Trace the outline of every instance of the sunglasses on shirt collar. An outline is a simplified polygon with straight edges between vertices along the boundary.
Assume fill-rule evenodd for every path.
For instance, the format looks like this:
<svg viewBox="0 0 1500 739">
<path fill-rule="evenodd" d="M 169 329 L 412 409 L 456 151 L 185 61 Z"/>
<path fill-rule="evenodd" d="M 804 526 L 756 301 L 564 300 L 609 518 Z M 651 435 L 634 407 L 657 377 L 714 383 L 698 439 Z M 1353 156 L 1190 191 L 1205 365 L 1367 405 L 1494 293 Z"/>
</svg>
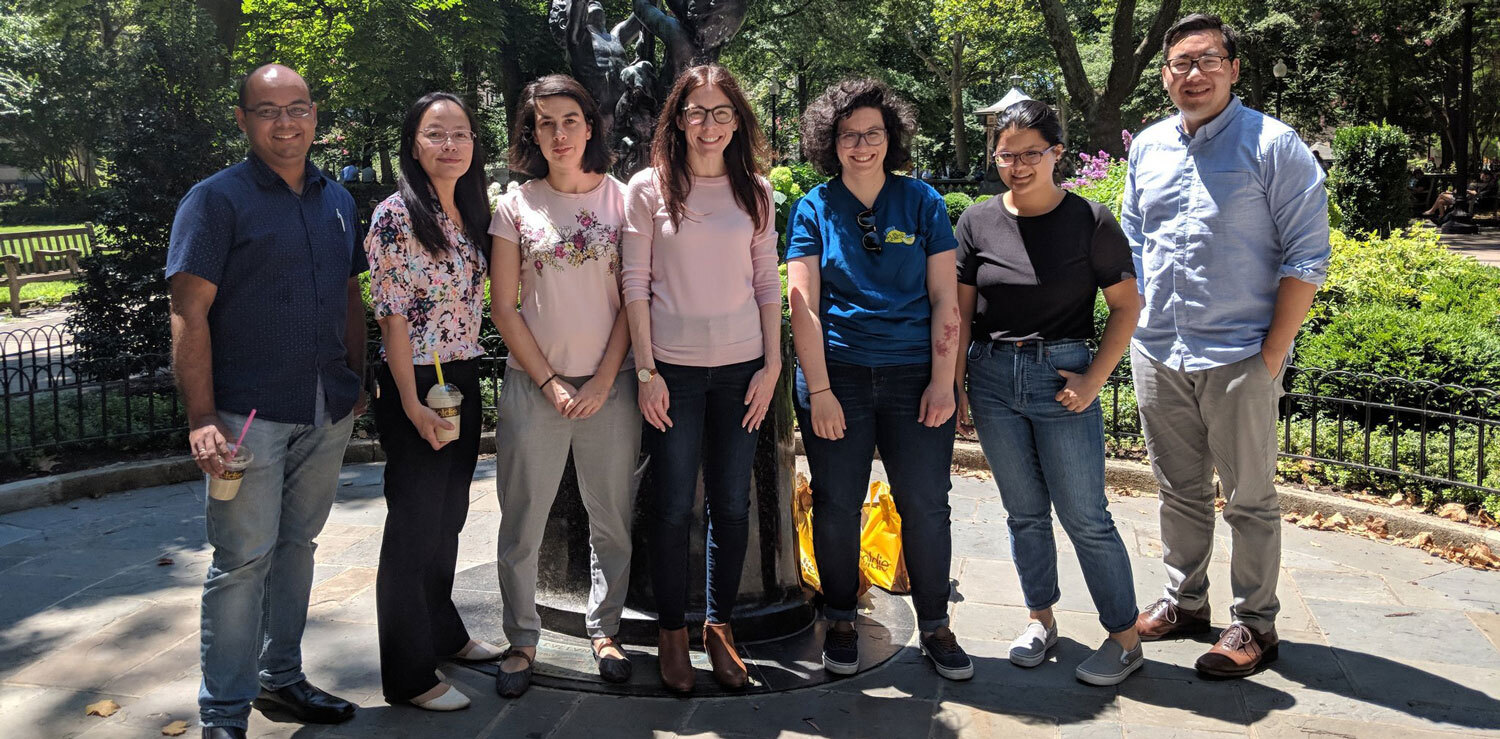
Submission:
<svg viewBox="0 0 1500 739">
<path fill-rule="evenodd" d="M 862 232 L 861 245 L 867 252 L 878 254 L 883 250 L 876 227 L 874 214 L 872 209 L 866 209 L 857 215 L 856 220 L 858 226 Z"/>
</svg>

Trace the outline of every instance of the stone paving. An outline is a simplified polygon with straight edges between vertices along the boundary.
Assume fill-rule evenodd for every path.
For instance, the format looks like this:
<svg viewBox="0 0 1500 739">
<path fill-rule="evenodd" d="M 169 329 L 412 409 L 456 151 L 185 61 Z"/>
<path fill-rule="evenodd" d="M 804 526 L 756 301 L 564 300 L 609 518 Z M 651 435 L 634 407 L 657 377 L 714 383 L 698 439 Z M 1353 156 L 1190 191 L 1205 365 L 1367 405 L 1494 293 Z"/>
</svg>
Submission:
<svg viewBox="0 0 1500 739">
<path fill-rule="evenodd" d="M 355 720 L 335 727 L 302 726 L 252 714 L 251 737 L 757 737 L 1220 736 L 1429 736 L 1467 733 L 1500 736 L 1500 573 L 1468 570 L 1413 550 L 1342 534 L 1285 527 L 1280 662 L 1242 682 L 1204 682 L 1191 669 L 1207 640 L 1147 644 L 1148 665 L 1118 689 L 1093 688 L 1074 681 L 1072 670 L 1104 636 L 1065 537 L 1061 535 L 1061 644 L 1041 667 L 1024 671 L 1005 662 L 1006 643 L 1026 619 L 1006 540 L 1003 510 L 992 482 L 958 477 L 954 488 L 954 627 L 976 661 L 977 675 L 967 683 L 938 679 L 912 644 L 877 669 L 815 688 L 742 698 L 686 699 L 626 698 L 534 688 L 520 700 L 500 700 L 486 677 L 461 666 L 444 670 L 475 702 L 470 710 L 442 715 L 385 705 L 379 692 L 373 584 L 384 508 L 380 492 L 380 464 L 346 466 L 339 499 L 321 541 L 304 652 L 307 672 L 316 684 L 361 703 Z M 202 487 L 180 483 L 0 516 L 0 737 L 154 737 L 172 720 L 187 720 L 195 737 L 199 588 L 210 555 L 203 540 Z M 1163 575 L 1154 499 L 1126 496 L 1111 505 L 1132 557 L 1141 602 L 1156 598 Z M 491 459 L 486 458 L 474 480 L 471 514 L 462 541 L 459 570 L 493 561 L 498 524 Z M 1222 536 L 1211 572 L 1216 624 L 1227 614 L 1228 539 Z M 123 708 L 109 719 L 85 716 L 85 706 L 108 697 Z"/>
</svg>

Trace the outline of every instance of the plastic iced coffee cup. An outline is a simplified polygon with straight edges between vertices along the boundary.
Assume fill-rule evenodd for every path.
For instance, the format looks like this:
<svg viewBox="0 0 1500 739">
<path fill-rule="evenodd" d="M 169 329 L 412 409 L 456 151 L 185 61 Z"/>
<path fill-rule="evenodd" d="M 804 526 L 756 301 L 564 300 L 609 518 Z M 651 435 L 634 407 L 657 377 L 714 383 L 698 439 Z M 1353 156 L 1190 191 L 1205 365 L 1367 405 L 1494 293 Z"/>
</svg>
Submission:
<svg viewBox="0 0 1500 739">
<path fill-rule="evenodd" d="M 249 449 L 238 448 L 231 444 L 232 456 L 223 458 L 224 471 L 218 475 L 210 475 L 208 493 L 210 497 L 217 500 L 226 501 L 234 499 L 237 494 L 246 470 L 253 460 L 253 455 Z"/>
<path fill-rule="evenodd" d="M 436 432 L 436 439 L 441 442 L 457 440 L 460 435 L 460 407 L 463 396 L 457 387 L 451 384 L 436 384 L 428 392 L 426 398 L 427 405 L 436 412 L 439 417 L 452 424 L 453 428 L 449 429 L 438 428 Z"/>
</svg>

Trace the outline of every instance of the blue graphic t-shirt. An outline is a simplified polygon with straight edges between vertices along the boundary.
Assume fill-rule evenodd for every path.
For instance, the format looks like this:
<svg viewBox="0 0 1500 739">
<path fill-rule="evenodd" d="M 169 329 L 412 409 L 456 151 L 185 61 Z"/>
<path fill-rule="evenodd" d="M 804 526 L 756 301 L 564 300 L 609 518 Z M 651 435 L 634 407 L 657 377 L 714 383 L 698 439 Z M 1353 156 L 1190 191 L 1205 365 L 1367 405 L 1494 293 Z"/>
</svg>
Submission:
<svg viewBox="0 0 1500 739">
<path fill-rule="evenodd" d="M 830 361 L 863 366 L 886 366 L 927 362 L 931 353 L 930 304 L 926 285 L 928 257 L 958 247 L 943 199 L 930 185 L 910 177 L 891 175 L 871 207 L 879 251 L 864 248 L 858 217 L 867 208 L 836 178 L 814 188 L 798 204 L 790 222 L 787 259 L 819 256 L 820 278 L 820 317 L 825 337 L 825 357 Z"/>
</svg>

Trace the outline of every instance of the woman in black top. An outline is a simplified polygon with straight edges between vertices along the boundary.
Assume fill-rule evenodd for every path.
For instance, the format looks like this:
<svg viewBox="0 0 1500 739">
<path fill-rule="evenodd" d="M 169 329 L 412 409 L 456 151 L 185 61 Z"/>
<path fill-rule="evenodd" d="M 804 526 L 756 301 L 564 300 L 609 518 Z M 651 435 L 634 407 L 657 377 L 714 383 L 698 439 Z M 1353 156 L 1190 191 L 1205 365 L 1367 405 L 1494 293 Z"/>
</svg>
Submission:
<svg viewBox="0 0 1500 739">
<path fill-rule="evenodd" d="M 1013 557 L 1032 620 L 1009 649 L 1011 662 L 1027 668 L 1041 663 L 1058 636 L 1052 608 L 1060 597 L 1051 511 L 1053 507 L 1074 545 L 1101 622 L 1111 637 L 1074 672 L 1078 679 L 1096 685 L 1117 685 L 1143 663 L 1135 625 L 1137 613 L 1129 558 L 1108 511 L 1104 490 L 1104 438 L 1098 394 L 1130 341 L 1141 306 L 1132 258 L 1125 236 L 1108 209 L 1057 187 L 1052 172 L 1063 150 L 1059 120 L 1046 105 L 1028 99 L 1002 112 L 995 156 L 1008 193 L 968 209 L 957 224 L 961 341 L 969 350 L 958 361 L 958 413 L 962 424 L 970 412 L 1007 512 Z M 1092 306 L 1101 288 L 1111 311 L 1096 357 L 1086 343 L 1094 337 Z"/>
</svg>

